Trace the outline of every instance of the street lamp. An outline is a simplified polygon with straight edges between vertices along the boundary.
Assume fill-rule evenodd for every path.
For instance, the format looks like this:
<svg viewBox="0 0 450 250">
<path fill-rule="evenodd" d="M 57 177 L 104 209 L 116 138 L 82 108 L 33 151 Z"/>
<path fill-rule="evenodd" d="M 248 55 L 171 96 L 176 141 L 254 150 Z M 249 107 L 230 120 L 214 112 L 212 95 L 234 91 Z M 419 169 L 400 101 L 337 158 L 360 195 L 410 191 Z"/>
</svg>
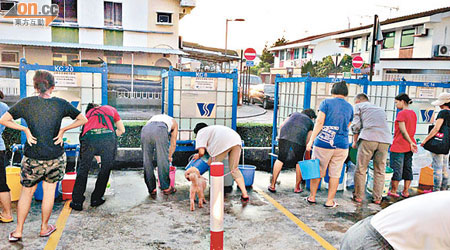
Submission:
<svg viewBox="0 0 450 250">
<path fill-rule="evenodd" d="M 238 22 L 242 22 L 246 20 L 245 19 L 239 18 L 237 19 L 226 19 L 226 26 L 225 41 L 225 59 L 227 56 L 227 45 L 228 29 L 228 22 L 234 21 Z"/>
</svg>

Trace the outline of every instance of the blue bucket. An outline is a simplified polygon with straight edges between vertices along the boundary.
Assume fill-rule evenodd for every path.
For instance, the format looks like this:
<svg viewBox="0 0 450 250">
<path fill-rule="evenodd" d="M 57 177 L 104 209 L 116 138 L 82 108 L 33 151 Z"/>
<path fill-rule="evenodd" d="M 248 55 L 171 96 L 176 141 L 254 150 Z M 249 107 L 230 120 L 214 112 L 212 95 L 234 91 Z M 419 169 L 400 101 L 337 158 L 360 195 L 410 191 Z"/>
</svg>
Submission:
<svg viewBox="0 0 450 250">
<path fill-rule="evenodd" d="M 34 196 L 35 200 L 42 201 L 43 199 L 43 189 L 42 185 L 43 181 L 42 181 L 38 183 L 36 190 L 34 194 Z M 55 193 L 55 198 L 56 198 L 61 195 L 60 186 L 60 182 L 57 182 Z"/>
<path fill-rule="evenodd" d="M 305 183 L 306 181 L 306 189 L 310 190 L 310 180 L 306 180 Z M 320 182 L 319 183 L 318 190 L 322 189 L 321 188 L 322 181 Z"/>
<path fill-rule="evenodd" d="M 346 166 L 345 162 L 344 164 L 341 172 L 341 175 L 339 179 L 339 184 L 342 184 L 344 179 L 345 172 Z M 326 174 L 324 178 L 324 180 L 326 183 L 330 183 L 329 182 L 328 167 L 326 173 Z"/>
<path fill-rule="evenodd" d="M 309 160 L 299 161 L 298 163 L 300 167 L 301 171 L 302 179 L 307 180 L 321 178 L 320 172 L 320 168 L 319 159 L 312 159 L 314 160 Z"/>
<path fill-rule="evenodd" d="M 254 181 L 254 178 L 256 167 L 252 165 L 239 165 L 239 169 L 241 172 L 244 178 L 245 184 L 245 186 L 252 186 Z"/>
<path fill-rule="evenodd" d="M 192 167 L 194 167 L 198 169 L 201 175 L 202 175 L 207 171 L 209 170 L 209 166 L 206 162 L 201 159 L 196 159 L 198 160 L 192 159 L 188 164 L 185 169 L 186 170 L 187 170 Z"/>
</svg>

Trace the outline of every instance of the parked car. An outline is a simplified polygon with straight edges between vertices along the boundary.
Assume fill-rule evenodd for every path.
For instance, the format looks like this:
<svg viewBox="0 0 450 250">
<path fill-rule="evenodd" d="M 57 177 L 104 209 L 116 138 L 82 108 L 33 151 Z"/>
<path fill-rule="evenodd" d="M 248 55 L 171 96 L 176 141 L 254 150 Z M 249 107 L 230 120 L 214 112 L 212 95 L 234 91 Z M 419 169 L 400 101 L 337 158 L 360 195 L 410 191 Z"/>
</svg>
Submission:
<svg viewBox="0 0 450 250">
<path fill-rule="evenodd" d="M 271 84 L 260 84 L 252 86 L 251 85 L 250 92 L 250 103 L 254 104 L 258 103 L 262 104 L 263 108 L 266 109 L 273 107 L 274 103 L 274 99 L 275 85 Z"/>
</svg>

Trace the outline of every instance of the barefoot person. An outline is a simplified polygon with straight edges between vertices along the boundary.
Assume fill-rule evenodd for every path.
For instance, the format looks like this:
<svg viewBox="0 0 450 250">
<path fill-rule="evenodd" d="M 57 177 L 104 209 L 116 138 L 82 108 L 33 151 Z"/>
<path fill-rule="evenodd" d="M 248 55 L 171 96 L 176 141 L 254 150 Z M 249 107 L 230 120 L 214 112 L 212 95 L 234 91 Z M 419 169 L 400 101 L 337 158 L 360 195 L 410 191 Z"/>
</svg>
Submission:
<svg viewBox="0 0 450 250">
<path fill-rule="evenodd" d="M 5 168 L 7 164 L 6 163 L 6 149 L 4 141 L 2 137 L 2 134 L 5 128 L 5 125 L 0 125 L 0 204 L 3 210 L 0 214 L 0 222 L 7 223 L 12 222 L 13 218 L 11 212 L 11 201 L 10 190 L 6 182 L 6 172 Z M 0 101 L 0 117 L 8 111 L 9 107 L 4 103 Z M 0 99 L 4 99 L 4 95 L 2 91 L 0 91 Z"/>
<path fill-rule="evenodd" d="M 46 71 L 36 71 L 33 79 L 34 87 L 39 96 L 29 97 L 22 99 L 0 118 L 0 123 L 7 127 L 25 132 L 27 140 L 22 161 L 21 179 L 22 189 L 17 210 L 17 226 L 15 230 L 9 234 L 9 242 L 15 242 L 21 240 L 23 231 L 23 227 L 30 208 L 32 197 L 36 189 L 38 183 L 43 180 L 42 220 L 40 234 L 41 237 L 47 237 L 56 230 L 56 226 L 48 224 L 54 202 L 54 196 L 57 182 L 63 180 L 66 163 L 66 157 L 63 146 L 63 137 L 65 132 L 71 129 L 81 126 L 88 121 L 77 109 L 64 99 L 50 96 L 55 87 L 55 83 L 53 75 Z M 61 122 L 64 117 L 69 117 L 76 120 L 73 123 L 61 129 Z M 27 128 L 14 122 L 15 119 L 23 118 L 28 126 Z"/>
<path fill-rule="evenodd" d="M 194 129 L 194 134 L 196 134 L 196 148 L 199 152 L 194 155 L 194 159 L 200 159 L 207 151 L 210 156 L 209 165 L 213 162 L 221 162 L 228 156 L 229 165 L 231 173 L 242 193 L 241 200 L 243 202 L 249 202 L 249 197 L 245 185 L 243 176 L 238 167 L 241 151 L 241 147 L 242 141 L 240 136 L 233 129 L 220 125 L 215 125 L 209 126 L 204 123 L 198 123 Z"/>
<path fill-rule="evenodd" d="M 285 164 L 296 164 L 296 182 L 294 190 L 295 193 L 299 193 L 303 191 L 300 187 L 301 179 L 301 174 L 298 162 L 303 160 L 306 146 L 309 141 L 314 125 L 313 120 L 317 117 L 313 109 L 304 109 L 301 113 L 295 112 L 290 115 L 281 125 L 278 145 L 279 151 L 278 157 L 273 167 L 273 174 L 270 186 L 267 188 L 272 193 L 276 192 L 275 185 L 280 172 L 282 168 Z M 288 159 L 289 150 L 293 150 L 295 156 L 294 159 Z"/>
<path fill-rule="evenodd" d="M 100 106 L 89 102 L 86 111 L 86 115 L 88 122 L 83 128 L 80 138 L 80 165 L 77 171 L 77 175 L 72 196 L 73 199 L 69 206 L 75 210 L 80 211 L 83 209 L 83 203 L 85 199 L 84 194 L 85 193 L 89 170 L 94 156 L 100 156 L 96 160 L 99 158 L 103 161 L 98 174 L 94 190 L 91 196 L 91 206 L 95 207 L 101 205 L 105 202 L 104 195 L 113 165 L 117 149 L 117 137 L 125 133 L 125 128 L 121 119 L 116 109 L 108 105 Z"/>
<path fill-rule="evenodd" d="M 170 186 L 169 167 L 176 148 L 176 142 L 178 134 L 178 123 L 171 117 L 164 114 L 160 114 L 152 117 L 142 129 L 141 134 L 141 144 L 143 152 L 144 178 L 149 194 L 154 195 L 157 193 L 156 185 L 156 181 L 154 173 L 155 166 L 153 164 L 154 157 L 156 156 L 156 160 L 158 169 L 158 178 L 164 194 L 171 194 L 176 192 L 175 188 Z"/>
</svg>

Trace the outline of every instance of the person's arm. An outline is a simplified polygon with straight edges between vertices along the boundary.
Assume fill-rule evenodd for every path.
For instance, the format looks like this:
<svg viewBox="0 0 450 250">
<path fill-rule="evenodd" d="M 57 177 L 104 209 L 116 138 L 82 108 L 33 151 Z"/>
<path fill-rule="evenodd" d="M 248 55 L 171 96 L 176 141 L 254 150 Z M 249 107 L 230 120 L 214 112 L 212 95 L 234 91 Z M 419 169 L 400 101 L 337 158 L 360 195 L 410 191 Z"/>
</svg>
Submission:
<svg viewBox="0 0 450 250">
<path fill-rule="evenodd" d="M 116 130 L 115 132 L 117 136 L 120 136 L 125 133 L 125 128 L 122 120 L 119 120 L 115 122 Z"/>
<path fill-rule="evenodd" d="M 444 122 L 444 119 L 440 118 L 438 119 L 437 119 L 434 127 L 430 132 L 428 135 L 421 144 L 421 146 L 424 146 L 426 142 L 427 142 L 431 139 L 438 133 Z"/>
<path fill-rule="evenodd" d="M 411 151 L 413 152 L 417 152 L 417 146 L 415 142 L 411 139 L 407 131 L 406 127 L 405 122 L 401 121 L 398 121 L 400 131 L 404 139 L 407 140 L 410 145 Z"/>
<path fill-rule="evenodd" d="M 56 142 L 53 143 L 56 145 L 60 144 L 62 146 L 64 141 L 63 140 L 64 133 L 69 130 L 79 127 L 87 123 L 88 121 L 86 117 L 82 114 L 80 113 L 73 122 L 73 123 L 63 128 L 61 128 L 57 136 L 54 138 L 52 139 Z"/>
<path fill-rule="evenodd" d="M 171 136 L 170 140 L 169 155 L 169 162 L 172 162 L 173 158 L 173 155 L 176 149 L 176 145 L 178 134 L 178 125 L 176 121 L 174 119 L 173 122 Z"/>
<path fill-rule="evenodd" d="M 311 138 L 311 136 L 313 131 L 311 129 L 307 134 L 306 143 L 308 144 Z"/>
<path fill-rule="evenodd" d="M 307 151 L 311 151 L 313 143 L 318 134 L 320 133 L 323 127 L 325 120 L 326 116 L 324 112 L 320 111 L 319 111 L 317 119 L 309 141 L 306 148 Z"/>
<path fill-rule="evenodd" d="M 193 159 L 194 158 L 195 159 L 199 159 L 204 156 L 204 155 L 206 151 L 207 150 L 203 147 L 199 148 L 198 149 L 198 153 L 194 155 Z"/>
<path fill-rule="evenodd" d="M 17 130 L 25 132 L 27 140 L 27 143 L 31 146 L 37 143 L 37 139 L 32 135 L 30 129 L 26 127 L 21 125 L 14 122 L 12 115 L 8 112 L 6 112 L 0 119 L 0 124 L 5 126 L 6 127 Z"/>
<path fill-rule="evenodd" d="M 359 134 L 354 133 L 353 135 L 353 139 L 352 148 L 356 149 L 357 147 L 357 143 L 359 135 Z"/>
</svg>

